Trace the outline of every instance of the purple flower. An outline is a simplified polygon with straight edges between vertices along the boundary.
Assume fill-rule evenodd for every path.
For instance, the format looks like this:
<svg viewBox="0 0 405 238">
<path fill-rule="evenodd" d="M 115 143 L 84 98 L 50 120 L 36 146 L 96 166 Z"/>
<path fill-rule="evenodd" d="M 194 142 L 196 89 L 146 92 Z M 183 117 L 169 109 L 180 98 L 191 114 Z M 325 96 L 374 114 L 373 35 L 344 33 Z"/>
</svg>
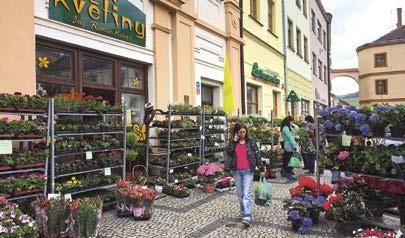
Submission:
<svg viewBox="0 0 405 238">
<path fill-rule="evenodd" d="M 342 130 L 342 125 L 341 124 L 337 124 L 336 126 L 335 124 L 335 129 L 338 133 L 339 132 Z"/>
<path fill-rule="evenodd" d="M 305 227 L 310 227 L 312 224 L 312 219 L 307 217 L 306 216 L 303 220 L 302 225 L 307 226 Z"/>
<path fill-rule="evenodd" d="M 27 215 L 21 215 L 19 218 L 19 219 L 22 223 L 26 223 L 30 222 L 30 217 Z"/>
<path fill-rule="evenodd" d="M 292 198 L 293 200 L 294 201 L 302 202 L 303 200 L 303 198 L 298 196 L 295 196 Z"/>
<path fill-rule="evenodd" d="M 0 212 L 0 219 L 5 218 L 5 212 Z"/>
<path fill-rule="evenodd" d="M 364 124 L 360 126 L 359 129 L 361 131 L 362 135 L 367 135 L 370 131 L 370 126 L 366 124 Z"/>
<path fill-rule="evenodd" d="M 377 106 L 377 111 L 380 112 L 389 112 L 391 109 L 391 107 L 383 105 L 384 104 L 381 104 Z"/>
<path fill-rule="evenodd" d="M 348 115 L 349 119 L 353 121 L 355 121 L 358 113 L 355 111 L 350 111 Z"/>
<path fill-rule="evenodd" d="M 380 116 L 377 114 L 373 113 L 370 117 L 370 121 L 374 123 L 376 123 L 380 120 Z"/>
<path fill-rule="evenodd" d="M 0 226 L 0 233 L 5 233 L 9 230 L 7 228 L 1 225 Z"/>
<path fill-rule="evenodd" d="M 365 114 L 361 113 L 360 113 L 356 115 L 355 119 L 356 123 L 360 123 L 365 121 L 367 118 L 367 116 Z"/>
<path fill-rule="evenodd" d="M 340 108 L 342 109 L 338 109 L 337 114 L 339 117 L 344 117 L 348 112 L 348 110 L 344 108 Z"/>
<path fill-rule="evenodd" d="M 351 111 L 357 111 L 357 108 L 354 106 L 352 105 L 347 108 Z"/>
<path fill-rule="evenodd" d="M 307 202 L 311 203 L 314 199 L 314 197 L 310 195 L 308 195 L 304 197 L 304 201 Z"/>
<path fill-rule="evenodd" d="M 313 200 L 312 203 L 314 205 L 319 206 L 317 207 L 322 207 L 324 202 L 326 199 L 326 198 L 322 196 L 319 196 Z"/>
<path fill-rule="evenodd" d="M 309 228 L 302 225 L 299 227 L 298 233 L 302 235 L 308 234 L 309 232 Z"/>
<path fill-rule="evenodd" d="M 319 115 L 323 117 L 327 117 L 329 115 L 329 111 L 327 109 L 323 109 L 325 110 L 320 111 Z"/>
<path fill-rule="evenodd" d="M 333 122 L 330 120 L 326 120 L 323 124 L 326 129 L 332 129 L 333 125 Z"/>
<path fill-rule="evenodd" d="M 13 210 L 12 212 L 11 210 L 10 215 L 11 218 L 15 218 L 16 214 Z"/>
<path fill-rule="evenodd" d="M 294 220 L 299 220 L 300 218 L 300 216 L 298 210 L 291 210 L 288 215 L 291 220 L 296 221 Z"/>
</svg>

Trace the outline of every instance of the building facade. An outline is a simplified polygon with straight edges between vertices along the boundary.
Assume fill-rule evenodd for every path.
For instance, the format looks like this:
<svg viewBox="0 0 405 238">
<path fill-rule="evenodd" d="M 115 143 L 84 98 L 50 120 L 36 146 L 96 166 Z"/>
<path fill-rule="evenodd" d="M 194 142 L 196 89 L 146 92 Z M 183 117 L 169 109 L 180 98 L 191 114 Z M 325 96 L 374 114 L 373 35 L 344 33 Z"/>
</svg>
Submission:
<svg viewBox="0 0 405 238">
<path fill-rule="evenodd" d="M 283 44 L 282 11 L 281 0 L 271 0 L 267 1 L 254 0 L 250 1 L 244 1 L 243 10 L 243 37 L 245 42 L 244 49 L 244 62 L 245 82 L 246 114 L 255 114 L 266 117 L 273 111 L 275 117 L 281 118 L 285 115 L 284 106 L 284 92 L 283 88 L 284 78 L 284 61 Z"/>
<path fill-rule="evenodd" d="M 222 106 L 222 84 L 224 76 L 224 63 L 226 54 L 230 64 L 235 107 L 241 108 L 240 46 L 242 42 L 239 25 L 240 15 L 239 0 L 200 0 L 192 1 L 170 0 L 151 0 L 154 7 L 154 22 L 152 26 L 154 39 L 155 65 L 155 76 L 159 85 L 155 88 L 156 98 L 156 107 L 165 108 L 170 103 L 186 103 L 192 105 L 204 105 Z"/>
<path fill-rule="evenodd" d="M 405 94 L 403 90 L 404 86 L 405 70 L 405 63 L 404 59 L 405 51 L 405 27 L 402 23 L 402 9 L 397 9 L 398 17 L 397 28 L 373 42 L 365 44 L 357 48 L 358 59 L 359 63 L 359 73 L 360 107 L 381 103 L 394 104 L 405 104 Z"/>
<path fill-rule="evenodd" d="M 313 113 L 313 97 L 312 80 L 310 62 L 311 58 L 310 53 L 310 28 L 308 23 L 310 16 L 309 0 L 297 0 L 295 1 L 285 1 L 285 32 L 286 37 L 285 42 L 287 49 L 287 66 L 288 70 L 287 75 L 287 79 L 285 85 L 288 104 L 288 114 L 292 115 L 296 118 Z"/>
<path fill-rule="evenodd" d="M 311 50 L 310 57 L 312 76 L 312 96 L 314 100 L 319 103 L 321 107 L 326 107 L 329 103 L 330 68 L 330 35 L 331 15 L 326 12 L 320 0 L 310 1 L 310 21 L 309 19 L 310 27 L 310 46 Z"/>
</svg>

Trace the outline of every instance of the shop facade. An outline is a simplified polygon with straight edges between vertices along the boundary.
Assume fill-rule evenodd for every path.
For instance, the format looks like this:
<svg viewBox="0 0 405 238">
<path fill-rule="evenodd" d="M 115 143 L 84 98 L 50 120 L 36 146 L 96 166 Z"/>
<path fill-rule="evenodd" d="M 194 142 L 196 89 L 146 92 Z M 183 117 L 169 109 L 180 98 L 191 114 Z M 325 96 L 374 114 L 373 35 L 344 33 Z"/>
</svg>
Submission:
<svg viewBox="0 0 405 238">
<path fill-rule="evenodd" d="M 53 96 L 62 93 L 84 93 L 88 95 L 101 96 L 112 103 L 121 103 L 123 98 L 134 114 L 135 120 L 140 122 L 143 117 L 143 107 L 146 102 L 154 102 L 153 90 L 148 89 L 154 87 L 153 74 L 153 40 L 150 28 L 153 17 L 153 5 L 147 1 L 131 0 L 126 0 L 118 2 L 113 1 L 75 2 L 77 1 L 37 0 L 30 6 L 24 9 L 28 16 L 23 23 L 30 31 L 31 36 L 25 35 L 18 44 L 24 48 L 30 48 L 23 51 L 16 48 L 10 54 L 19 55 L 26 58 L 23 75 L 31 73 L 20 81 L 24 85 L 21 89 L 17 83 L 7 91 L 11 93 L 17 91 L 29 94 L 39 94 Z M 9 4 L 8 8 L 17 7 L 17 3 Z M 33 11 L 33 15 L 27 12 Z"/>
<path fill-rule="evenodd" d="M 246 113 L 268 117 L 273 110 L 275 118 L 281 118 L 285 115 L 284 108 L 284 92 L 283 88 L 284 76 L 284 65 L 283 42 L 282 26 L 281 5 L 281 1 L 270 1 L 266 2 L 258 1 L 244 1 L 244 25 L 243 36 L 245 41 L 244 52 L 244 64 L 246 96 Z"/>
</svg>

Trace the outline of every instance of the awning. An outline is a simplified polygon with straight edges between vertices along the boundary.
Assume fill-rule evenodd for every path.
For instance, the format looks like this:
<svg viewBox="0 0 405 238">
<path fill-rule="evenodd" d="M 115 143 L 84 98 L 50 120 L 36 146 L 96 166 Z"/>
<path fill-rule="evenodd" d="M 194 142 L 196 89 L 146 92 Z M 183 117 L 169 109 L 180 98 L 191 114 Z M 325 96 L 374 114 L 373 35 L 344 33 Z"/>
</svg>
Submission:
<svg viewBox="0 0 405 238">
<path fill-rule="evenodd" d="M 296 94 L 294 90 L 291 90 L 287 98 L 287 102 L 299 102 L 300 100 L 300 99 L 297 94 Z"/>
</svg>

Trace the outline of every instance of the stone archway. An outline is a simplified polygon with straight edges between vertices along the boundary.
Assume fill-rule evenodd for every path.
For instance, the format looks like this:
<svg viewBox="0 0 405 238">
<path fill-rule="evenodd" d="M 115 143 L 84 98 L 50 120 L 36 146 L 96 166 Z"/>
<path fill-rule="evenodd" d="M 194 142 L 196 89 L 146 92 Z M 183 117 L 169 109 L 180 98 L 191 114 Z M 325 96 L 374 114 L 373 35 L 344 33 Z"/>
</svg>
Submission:
<svg viewBox="0 0 405 238">
<path fill-rule="evenodd" d="M 359 84 L 359 72 L 358 68 L 347 68 L 345 69 L 332 69 L 331 72 L 331 82 L 334 78 L 341 77 L 349 77 L 353 79 Z"/>
</svg>

